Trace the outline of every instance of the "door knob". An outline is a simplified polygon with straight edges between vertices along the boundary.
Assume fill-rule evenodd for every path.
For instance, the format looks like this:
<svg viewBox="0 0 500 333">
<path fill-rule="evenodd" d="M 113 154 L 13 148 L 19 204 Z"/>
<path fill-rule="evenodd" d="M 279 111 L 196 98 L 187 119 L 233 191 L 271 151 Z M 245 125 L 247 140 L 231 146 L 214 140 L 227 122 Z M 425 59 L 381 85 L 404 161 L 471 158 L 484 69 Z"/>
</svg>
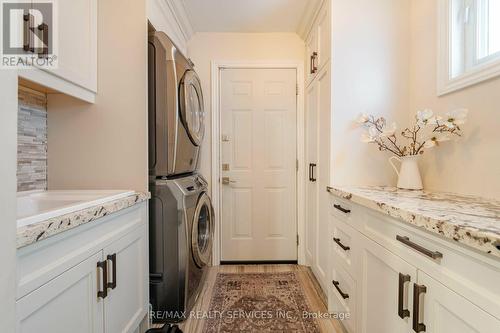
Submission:
<svg viewBox="0 0 500 333">
<path fill-rule="evenodd" d="M 222 177 L 222 184 L 224 185 L 228 185 L 232 183 L 236 183 L 236 181 L 232 180 L 228 177 Z"/>
</svg>

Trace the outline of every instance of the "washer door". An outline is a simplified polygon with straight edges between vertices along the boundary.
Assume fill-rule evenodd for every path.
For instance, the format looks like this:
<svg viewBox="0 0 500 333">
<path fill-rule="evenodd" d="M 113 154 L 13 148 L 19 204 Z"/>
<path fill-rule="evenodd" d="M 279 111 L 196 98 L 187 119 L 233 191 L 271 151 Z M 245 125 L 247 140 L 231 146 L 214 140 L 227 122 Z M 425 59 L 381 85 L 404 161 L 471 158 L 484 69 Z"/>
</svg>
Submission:
<svg viewBox="0 0 500 333">
<path fill-rule="evenodd" d="M 204 135 L 204 106 L 201 85 L 200 81 L 196 73 L 192 70 L 187 70 L 181 80 L 179 89 L 180 103 L 180 112 L 181 120 L 190 138 L 194 145 L 198 146 L 200 145 Z"/>
<path fill-rule="evenodd" d="M 210 199 L 206 193 L 202 193 L 199 198 L 195 211 L 192 227 L 192 239 L 191 241 L 193 257 L 196 264 L 200 268 L 209 264 L 212 248 L 213 222 L 213 208 Z"/>
</svg>

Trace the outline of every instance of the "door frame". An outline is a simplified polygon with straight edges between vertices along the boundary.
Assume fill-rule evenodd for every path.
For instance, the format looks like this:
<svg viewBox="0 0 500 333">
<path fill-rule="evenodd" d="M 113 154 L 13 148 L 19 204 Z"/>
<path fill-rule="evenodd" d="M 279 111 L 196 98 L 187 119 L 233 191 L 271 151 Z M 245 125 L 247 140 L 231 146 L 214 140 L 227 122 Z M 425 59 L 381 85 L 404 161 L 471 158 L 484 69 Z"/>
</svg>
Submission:
<svg viewBox="0 0 500 333">
<path fill-rule="evenodd" d="M 296 74 L 297 91 L 296 106 L 297 118 L 296 124 L 298 169 L 296 173 L 297 231 L 299 242 L 297 252 L 298 264 L 305 265 L 305 249 L 304 245 L 305 225 L 305 191 L 306 187 L 305 176 L 305 130 L 304 95 L 305 91 L 304 72 L 304 62 L 296 60 L 285 60 L 261 61 L 249 60 L 227 61 L 222 60 L 211 62 L 211 109 L 212 113 L 211 122 L 211 168 L 212 172 L 211 179 L 211 196 L 214 209 L 214 234 L 212 254 L 212 265 L 216 266 L 220 265 L 221 257 L 221 197 L 222 192 L 220 179 L 221 173 L 220 154 L 221 150 L 220 143 L 221 139 L 220 128 L 221 123 L 220 100 L 221 69 L 296 69 Z"/>
</svg>

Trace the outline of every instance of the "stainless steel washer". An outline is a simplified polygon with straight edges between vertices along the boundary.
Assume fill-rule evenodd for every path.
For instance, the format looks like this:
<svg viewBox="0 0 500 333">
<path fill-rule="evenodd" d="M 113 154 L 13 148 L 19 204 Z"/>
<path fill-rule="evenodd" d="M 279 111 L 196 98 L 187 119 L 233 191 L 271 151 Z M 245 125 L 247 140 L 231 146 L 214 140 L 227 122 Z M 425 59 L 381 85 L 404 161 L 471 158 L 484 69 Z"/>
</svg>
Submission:
<svg viewBox="0 0 500 333">
<path fill-rule="evenodd" d="M 201 176 L 195 175 L 167 180 L 153 180 L 150 184 L 150 189 L 152 196 L 150 203 L 150 297 L 154 322 L 175 322 L 184 320 L 195 303 L 205 278 L 205 274 L 211 259 L 213 232 L 213 208 L 207 192 L 207 183 Z"/>
</svg>

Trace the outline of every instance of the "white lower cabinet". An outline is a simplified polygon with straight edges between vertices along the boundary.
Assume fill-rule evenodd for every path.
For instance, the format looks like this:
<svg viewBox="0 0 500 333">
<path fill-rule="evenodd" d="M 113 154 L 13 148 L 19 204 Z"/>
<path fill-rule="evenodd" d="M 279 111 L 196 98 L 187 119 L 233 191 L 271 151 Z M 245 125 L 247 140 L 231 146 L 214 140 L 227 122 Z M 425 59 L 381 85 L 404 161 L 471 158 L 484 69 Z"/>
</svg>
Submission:
<svg viewBox="0 0 500 333">
<path fill-rule="evenodd" d="M 330 210 L 330 259 L 328 299 L 330 313 L 349 312 L 350 318 L 342 322 L 347 332 L 378 333 L 408 333 L 415 332 L 444 333 L 487 333 L 500 332 L 500 319 L 496 315 L 500 306 L 500 294 L 491 282 L 500 281 L 500 263 L 482 257 L 440 239 L 409 227 L 402 228 L 383 217 L 378 217 L 366 208 L 335 198 L 330 204 L 339 208 Z M 395 235 L 410 235 L 409 239 L 420 247 L 407 246 L 397 240 Z M 423 247 L 438 251 L 441 256 L 434 259 L 427 257 L 420 251 Z M 463 269 L 464 265 L 472 269 Z"/>
<path fill-rule="evenodd" d="M 373 241 L 361 235 L 358 236 L 362 238 L 361 260 L 362 268 L 360 303 L 361 303 L 361 332 L 366 333 L 407 332 L 411 332 L 410 311 L 411 295 L 410 290 L 411 286 L 411 282 L 415 282 L 417 277 L 417 269 L 400 258 Z"/>
<path fill-rule="evenodd" d="M 149 302 L 148 293 L 148 288 L 149 282 L 148 275 L 143 273 L 148 271 L 148 266 L 145 258 L 147 258 L 147 241 L 142 227 L 125 236 L 104 249 L 109 265 L 108 269 L 110 282 L 113 288 L 109 289 L 108 297 L 104 298 L 105 304 L 105 332 L 132 332 L 139 325 L 143 318 L 144 314 L 144 308 L 147 308 Z M 117 270 L 112 269 L 114 264 Z"/>
<path fill-rule="evenodd" d="M 103 332 L 103 319 L 104 307 L 103 301 L 97 298 L 98 282 L 96 263 L 102 261 L 102 251 L 100 251 L 43 286 L 17 301 L 16 307 L 17 319 L 16 332 L 21 333 L 43 332 L 60 333 L 71 331 L 73 333 L 98 333 Z"/>
<path fill-rule="evenodd" d="M 415 322 L 415 327 L 419 327 L 429 333 L 470 333 L 474 332 L 489 333 L 496 333 L 500 332 L 500 320 L 489 314 L 460 295 L 445 286 L 420 270 L 418 273 L 418 283 L 416 287 L 422 289 L 419 299 L 419 312 L 415 314 L 415 318 L 419 320 Z"/>
<path fill-rule="evenodd" d="M 19 250 L 18 255 L 18 299 L 16 304 L 17 318 L 17 333 L 80 333 L 131 333 L 136 331 L 148 310 L 149 294 L 147 203 L 145 202 L 108 216 Z"/>
</svg>

